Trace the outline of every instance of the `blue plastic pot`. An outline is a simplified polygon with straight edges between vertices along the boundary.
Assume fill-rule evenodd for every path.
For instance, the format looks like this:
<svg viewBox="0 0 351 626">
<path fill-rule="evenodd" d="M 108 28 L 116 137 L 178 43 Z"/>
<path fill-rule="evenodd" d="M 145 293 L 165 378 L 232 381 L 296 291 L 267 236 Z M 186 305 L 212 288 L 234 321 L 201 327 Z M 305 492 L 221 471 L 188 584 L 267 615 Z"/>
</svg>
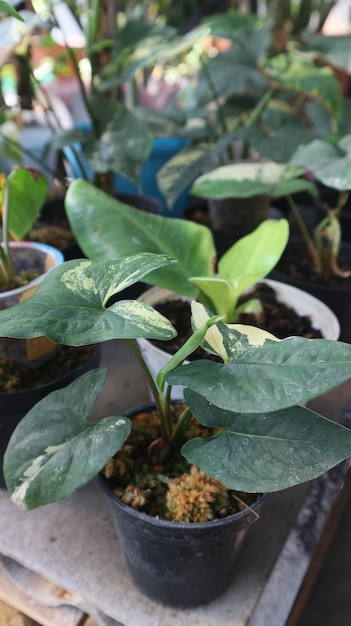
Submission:
<svg viewBox="0 0 351 626">
<path fill-rule="evenodd" d="M 170 217 L 179 217 L 183 215 L 183 211 L 189 204 L 191 200 L 188 189 L 181 193 L 171 209 L 167 208 L 166 201 L 158 186 L 157 179 L 157 173 L 165 163 L 179 152 L 190 143 L 190 140 L 173 137 L 156 137 L 153 142 L 153 146 L 148 161 L 141 167 L 141 192 L 146 195 L 162 201 L 165 209 L 165 213 Z M 140 192 L 135 184 L 119 174 L 114 174 L 114 191 L 117 193 L 136 193 Z M 64 152 L 70 168 L 69 172 L 70 178 L 83 178 L 85 177 L 73 151 L 71 147 L 65 147 Z M 93 172 L 89 164 L 84 159 L 84 165 L 85 173 L 89 180 L 93 180 Z M 88 131 L 90 127 L 88 124 L 77 124 L 78 128 Z M 76 145 L 75 150 L 80 152 L 80 146 Z"/>
</svg>

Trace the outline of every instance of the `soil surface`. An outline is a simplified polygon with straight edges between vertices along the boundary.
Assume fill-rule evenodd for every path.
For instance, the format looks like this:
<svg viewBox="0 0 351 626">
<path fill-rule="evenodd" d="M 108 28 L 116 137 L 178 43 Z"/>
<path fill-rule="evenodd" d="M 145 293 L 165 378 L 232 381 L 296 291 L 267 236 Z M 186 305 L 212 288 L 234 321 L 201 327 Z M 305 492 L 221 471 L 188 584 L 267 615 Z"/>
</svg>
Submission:
<svg viewBox="0 0 351 626">
<path fill-rule="evenodd" d="M 254 325 L 268 331 L 280 339 L 294 335 L 312 338 L 322 338 L 320 331 L 314 328 L 309 317 L 298 315 L 295 310 L 277 301 L 274 289 L 262 282 L 246 296 L 240 299 L 240 303 L 252 298 L 259 298 L 263 307 L 263 312 L 259 319 L 252 315 L 245 314 L 240 316 L 238 323 Z M 180 299 L 168 301 L 158 304 L 155 308 L 162 314 L 169 319 L 179 334 L 175 338 L 166 342 L 152 341 L 155 345 L 172 354 L 181 347 L 191 334 L 191 324 L 190 319 L 191 315 L 189 302 Z M 207 353 L 199 349 L 191 358 L 197 358 L 208 357 Z"/>
<path fill-rule="evenodd" d="M 298 246 L 290 246 L 284 253 L 281 259 L 277 265 L 276 270 L 294 279 L 310 282 L 321 285 L 326 284 L 347 289 L 351 289 L 351 277 L 344 277 L 331 274 L 325 282 L 313 268 L 310 257 L 305 250 Z M 346 272 L 351 270 L 350 259 L 348 259 L 341 253 L 338 259 L 338 266 L 341 270 Z"/>
<path fill-rule="evenodd" d="M 35 367 L 11 362 L 5 359 L 0 359 L 0 393 L 17 391 L 37 387 L 58 379 L 72 371 L 87 362 L 95 350 L 95 346 L 84 346 L 80 348 L 67 346 L 60 346 L 58 352 L 50 359 Z"/>
</svg>

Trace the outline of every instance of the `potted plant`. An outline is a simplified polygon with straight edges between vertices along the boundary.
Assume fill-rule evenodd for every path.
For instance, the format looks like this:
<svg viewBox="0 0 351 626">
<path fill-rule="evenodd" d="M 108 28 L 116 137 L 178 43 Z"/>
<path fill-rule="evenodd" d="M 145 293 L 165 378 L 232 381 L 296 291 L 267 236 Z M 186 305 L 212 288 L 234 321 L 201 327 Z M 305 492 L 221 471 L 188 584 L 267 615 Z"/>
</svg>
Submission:
<svg viewBox="0 0 351 626">
<path fill-rule="evenodd" d="M 154 392 L 156 411 L 140 424 L 123 416 L 106 417 L 93 424 L 87 421 L 89 413 L 106 379 L 106 370 L 94 370 L 42 400 L 23 419 L 11 439 L 5 456 L 4 469 L 7 487 L 14 502 L 22 508 L 31 509 L 63 498 L 98 474 L 111 460 L 120 448 L 121 464 L 132 465 L 133 451 L 127 462 L 124 443 L 131 451 L 135 438 L 147 441 L 147 455 L 156 461 L 158 477 L 167 458 L 177 466 L 179 475 L 160 477 L 160 484 L 169 484 L 181 500 L 183 469 L 190 483 L 193 478 L 201 493 L 191 499 L 196 508 L 202 508 L 204 493 L 213 494 L 220 488 L 219 502 L 226 497 L 217 480 L 241 501 L 245 498 L 244 492 L 255 494 L 247 510 L 251 522 L 260 503 L 259 494 L 280 490 L 316 477 L 351 454 L 351 435 L 349 430 L 314 413 L 301 404 L 349 379 L 350 372 L 351 345 L 333 341 L 292 337 L 280 341 L 262 330 L 248 326 L 228 326 L 194 300 L 192 306 L 193 334 L 188 341 L 159 373 L 156 385 L 134 340 L 138 337 L 159 337 L 166 341 L 175 334 L 171 323 L 150 307 L 140 302 L 123 300 L 109 304 L 114 294 L 152 270 L 172 262 L 168 256 L 144 254 L 101 262 L 81 260 L 68 261 L 51 271 L 32 297 L 15 306 L 11 312 L 0 311 L 0 335 L 20 337 L 48 336 L 54 341 L 69 345 L 78 345 L 118 338 L 127 340 L 141 365 Z M 130 570 L 141 589 L 159 601 L 181 606 L 207 602 L 224 592 L 230 580 L 237 543 L 231 529 L 232 546 L 217 544 L 216 529 L 227 536 L 223 519 L 195 522 L 173 521 L 168 519 L 177 499 L 163 510 L 164 520 L 133 508 L 135 499 L 143 502 L 156 491 L 135 486 L 132 508 L 111 494 L 114 508 L 121 510 L 123 518 L 130 512 L 132 520 L 126 523 L 133 536 L 123 540 Z M 171 411 L 170 386 L 175 383 L 185 386 L 185 405 L 178 414 Z M 231 554 L 231 564 L 215 566 L 220 585 L 214 584 L 213 565 L 207 561 L 207 552 L 213 555 L 217 552 Z M 218 361 L 197 360 L 185 365 L 184 360 L 201 343 Z M 211 533 L 210 543 L 199 548 L 198 537 L 205 528 Z M 142 552 L 152 552 L 153 565 L 144 565 Z M 191 576 L 189 558 L 197 563 L 195 581 Z M 141 528 L 149 525 L 147 540 L 143 545 Z M 192 540 L 197 545 L 196 558 L 191 548 Z M 174 559 L 179 547 L 182 561 Z M 126 522 L 117 521 L 121 533 Z M 167 546 L 173 551 L 167 559 Z"/>
<path fill-rule="evenodd" d="M 340 87 L 324 55 L 314 49 L 304 32 L 288 31 L 277 47 L 279 27 L 273 16 L 263 19 L 251 14 L 243 15 L 234 11 L 228 11 L 203 21 L 202 26 L 207 25 L 212 35 L 230 41 L 226 50 L 208 59 L 204 58 L 195 89 L 195 104 L 184 113 L 187 126 L 195 126 L 198 135 L 193 137 L 192 143 L 166 164 L 158 174 L 159 183 L 170 208 L 181 189 L 190 184 L 200 175 L 217 166 L 237 160 L 258 159 L 271 159 L 286 164 L 299 145 L 307 143 L 315 137 L 328 135 L 339 123 L 343 106 L 343 100 Z M 336 48 L 338 44 L 336 40 L 329 45 Z M 291 15 L 286 15 L 287 24 L 292 19 Z M 162 117 L 167 118 L 167 109 Z M 172 123 L 172 109 L 169 118 Z"/>
<path fill-rule="evenodd" d="M 343 209 L 351 184 L 349 173 L 350 155 L 350 135 L 346 134 L 340 139 L 317 139 L 297 150 L 286 167 L 272 162 L 261 164 L 232 164 L 218 168 L 200 177 L 192 186 L 192 193 L 207 198 L 226 198 L 232 195 L 250 197 L 258 192 L 267 194 L 272 198 L 285 196 L 293 218 L 298 226 L 304 243 L 290 242 L 274 274 L 277 279 L 287 281 L 312 294 L 327 304 L 337 316 L 341 325 L 341 339 L 349 341 L 351 337 L 348 330 L 348 319 L 350 311 L 349 293 L 348 289 L 351 263 L 346 244 L 342 244 L 341 218 Z M 295 173 L 305 180 L 306 185 L 304 189 L 324 210 L 324 216 L 311 233 L 305 221 L 303 213 L 295 199 L 297 191 L 285 189 L 281 194 L 280 180 L 296 167 L 301 169 Z M 329 206 L 323 202 L 316 182 L 322 183 L 326 189 L 335 191 L 334 206 Z M 342 256 L 343 268 L 337 263 Z M 292 273 L 289 280 L 289 265 Z M 288 260 L 289 247 L 291 251 Z"/>
<path fill-rule="evenodd" d="M 34 292 L 46 273 L 63 261 L 63 255 L 59 250 L 46 244 L 23 241 L 25 235 L 35 221 L 45 199 L 47 190 L 46 178 L 38 171 L 18 166 L 6 177 L 0 174 L 0 209 L 1 229 L 0 264 L 0 310 L 10 310 L 17 303 L 28 297 Z M 44 395 L 73 379 L 73 370 L 83 371 L 88 361 L 95 365 L 99 362 L 99 350 L 86 348 L 78 350 L 71 348 L 62 348 L 43 337 L 39 339 L 16 340 L 4 338 L 0 339 L 0 400 L 1 406 L 0 433 L 0 455 L 1 459 L 13 429 L 26 412 Z M 0 485 L 4 486 L 2 472 L 0 478 Z"/>
<path fill-rule="evenodd" d="M 184 314 L 182 324 L 190 332 L 189 304 L 183 300 L 195 297 L 214 312 L 225 316 L 227 322 L 238 321 L 240 314 L 256 314 L 256 323 L 262 323 L 262 305 L 255 296 L 244 303 L 239 300 L 241 295 L 259 282 L 272 271 L 279 259 L 288 240 L 289 232 L 287 220 L 266 220 L 253 232 L 232 245 L 228 251 L 218 260 L 213 234 L 209 228 L 185 219 L 176 218 L 171 220 L 164 216 L 141 214 L 111 198 L 84 181 L 74 181 L 67 192 L 66 201 L 66 211 L 73 231 L 81 248 L 87 257 L 93 260 L 109 260 L 117 256 L 145 252 L 169 254 L 178 261 L 175 265 L 161 268 L 144 278 L 145 284 L 157 286 L 154 290 L 143 293 L 140 297 L 154 307 L 166 300 L 171 300 L 171 308 L 175 308 L 176 300 L 183 301 Z M 292 306 L 291 299 L 295 299 L 295 309 L 304 317 L 311 315 L 314 326 L 321 330 L 327 338 L 338 338 L 338 331 L 335 325 L 335 318 L 321 306 L 316 307 L 316 302 L 303 292 L 289 293 L 283 284 L 275 283 L 272 287 L 278 295 L 278 299 Z M 275 182 L 271 181 L 271 188 L 279 189 L 283 192 L 309 188 L 312 184 L 299 178 L 301 168 L 295 167 L 277 166 L 280 176 L 275 175 Z M 152 346 L 148 340 L 140 339 L 141 344 L 149 365 L 155 373 L 169 357 L 162 345 Z M 295 334 L 295 328 L 289 327 L 287 334 Z M 267 330 L 280 334 L 276 326 Z M 180 333 L 180 325 L 175 325 Z M 174 323 L 174 310 L 171 314 Z"/>
</svg>

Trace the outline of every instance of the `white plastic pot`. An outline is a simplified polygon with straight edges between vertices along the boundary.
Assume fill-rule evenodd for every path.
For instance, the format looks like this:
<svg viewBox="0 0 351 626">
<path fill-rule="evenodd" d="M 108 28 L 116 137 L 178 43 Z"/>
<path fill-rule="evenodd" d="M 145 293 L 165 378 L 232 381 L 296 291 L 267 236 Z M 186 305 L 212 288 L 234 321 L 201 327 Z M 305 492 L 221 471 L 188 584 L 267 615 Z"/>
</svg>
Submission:
<svg viewBox="0 0 351 626">
<path fill-rule="evenodd" d="M 37 277 L 22 287 L 6 291 L 0 292 L 0 310 L 6 309 L 19 303 L 33 294 L 41 281 L 45 276 L 49 270 L 63 262 L 64 258 L 62 253 L 54 247 L 44 244 L 33 242 L 10 242 L 11 255 L 16 274 L 24 270 L 29 269 L 36 273 Z M 44 337 L 26 340 L 5 338 L 0 338 L 0 358 L 7 359 L 19 363 L 33 364 L 48 357 L 56 348 L 56 344 Z"/>
</svg>

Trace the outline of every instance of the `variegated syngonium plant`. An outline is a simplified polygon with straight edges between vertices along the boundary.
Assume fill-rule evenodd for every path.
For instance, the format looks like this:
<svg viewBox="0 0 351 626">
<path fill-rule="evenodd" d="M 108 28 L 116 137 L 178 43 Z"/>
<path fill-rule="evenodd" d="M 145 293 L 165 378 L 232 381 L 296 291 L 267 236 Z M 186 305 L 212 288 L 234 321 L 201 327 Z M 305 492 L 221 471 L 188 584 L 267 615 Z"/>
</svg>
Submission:
<svg viewBox="0 0 351 626">
<path fill-rule="evenodd" d="M 276 491 L 316 477 L 351 455 L 351 431 L 305 408 L 302 404 L 340 384 L 350 377 L 351 345 L 333 341 L 293 337 L 279 341 L 264 331 L 248 326 L 228 326 L 195 300 L 192 304 L 193 335 L 158 374 L 157 385 L 153 382 L 134 339 L 144 337 L 167 340 L 176 334 L 169 321 L 143 302 L 124 300 L 114 301 L 111 297 L 158 267 L 172 263 L 172 259 L 163 255 L 140 254 L 104 262 L 84 260 L 69 261 L 51 270 L 34 295 L 9 310 L 0 311 L 0 336 L 30 338 L 44 335 L 61 344 L 78 346 L 118 338 L 126 339 L 141 362 L 154 395 L 162 426 L 163 436 L 169 446 L 181 446 L 181 431 L 192 413 L 206 427 L 219 428 L 217 435 L 204 439 L 191 439 L 180 448 L 184 457 L 230 488 L 252 492 Z M 121 415 L 105 417 L 94 423 L 88 421 L 91 409 L 106 380 L 107 372 L 104 368 L 88 372 L 65 388 L 52 393 L 31 409 L 15 430 L 5 454 L 4 469 L 6 484 L 14 502 L 23 509 L 31 509 L 65 497 L 96 475 L 127 439 L 131 430 L 130 420 Z M 174 430 L 169 430 L 169 387 L 173 384 L 183 385 L 187 407 Z M 199 345 L 220 357 L 219 362 L 205 359 L 184 362 Z"/>
</svg>

